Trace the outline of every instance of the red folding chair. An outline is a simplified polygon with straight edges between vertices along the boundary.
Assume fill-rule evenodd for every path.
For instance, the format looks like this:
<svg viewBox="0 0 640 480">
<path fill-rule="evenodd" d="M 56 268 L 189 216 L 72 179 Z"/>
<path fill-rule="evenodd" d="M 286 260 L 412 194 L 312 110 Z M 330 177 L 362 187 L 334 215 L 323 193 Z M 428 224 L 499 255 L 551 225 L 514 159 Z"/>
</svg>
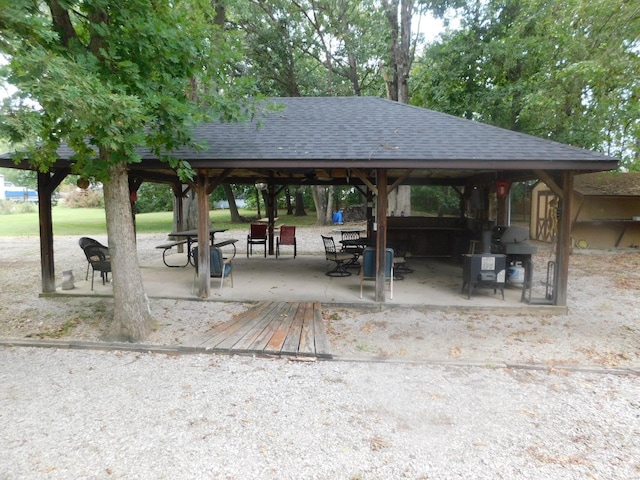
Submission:
<svg viewBox="0 0 640 480">
<path fill-rule="evenodd" d="M 295 259 L 297 252 L 297 248 L 295 232 L 295 226 L 280 226 L 280 234 L 276 241 L 276 258 L 278 258 L 280 254 L 280 245 L 286 245 L 293 246 L 293 255 Z"/>
</svg>

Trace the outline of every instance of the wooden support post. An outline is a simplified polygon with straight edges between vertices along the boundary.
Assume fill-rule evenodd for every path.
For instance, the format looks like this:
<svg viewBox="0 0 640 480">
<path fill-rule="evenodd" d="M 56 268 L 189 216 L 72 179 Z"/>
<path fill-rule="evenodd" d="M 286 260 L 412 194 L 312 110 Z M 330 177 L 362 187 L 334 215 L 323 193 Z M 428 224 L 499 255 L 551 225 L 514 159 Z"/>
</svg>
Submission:
<svg viewBox="0 0 640 480">
<path fill-rule="evenodd" d="M 173 221 L 173 227 L 172 231 L 176 232 L 185 230 L 184 226 L 184 196 L 186 192 L 184 185 L 179 182 L 172 184 L 172 189 L 174 196 Z M 177 248 L 178 253 L 184 253 L 184 244 L 179 244 Z"/>
<path fill-rule="evenodd" d="M 387 212 L 387 169 L 377 169 L 377 189 L 378 193 L 377 202 L 377 232 L 376 243 L 377 247 L 376 258 L 376 285 L 375 302 L 385 302 L 385 276 L 386 266 L 385 268 L 386 254 Z"/>
<path fill-rule="evenodd" d="M 574 179 L 574 173 L 569 171 L 564 173 L 563 177 L 562 196 L 562 205 L 559 219 L 558 220 L 558 234 L 556 260 L 556 274 L 554 292 L 554 305 L 561 306 L 566 306 L 567 302 L 567 291 L 569 268 L 569 264 L 571 229 L 572 222 L 571 215 L 571 208 Z"/>
<path fill-rule="evenodd" d="M 507 196 L 503 197 L 497 196 L 497 212 L 496 225 L 507 225 Z"/>
<path fill-rule="evenodd" d="M 373 225 L 375 220 L 373 217 L 373 208 L 374 196 L 372 190 L 367 190 L 366 199 L 366 213 L 367 235 L 368 238 L 372 238 L 374 230 L 373 229 Z"/>
<path fill-rule="evenodd" d="M 38 203 L 40 230 L 41 277 L 42 279 L 42 289 L 43 293 L 55 292 L 56 288 L 55 283 L 54 253 L 53 246 L 52 211 L 52 203 L 51 198 L 54 191 L 68 174 L 69 170 L 60 170 L 53 174 L 37 172 Z"/>
<path fill-rule="evenodd" d="M 267 208 L 268 226 L 268 255 L 274 255 L 274 233 L 275 211 L 275 187 L 270 181 L 267 190 L 267 203 L 266 210 Z"/>
<path fill-rule="evenodd" d="M 198 206 L 198 258 L 193 260 L 198 264 L 198 296 L 201 298 L 209 298 L 210 294 L 210 254 L 209 241 L 210 235 L 209 196 L 207 195 L 208 185 L 208 176 L 206 170 L 199 170 L 196 179 L 196 190 Z"/>
<path fill-rule="evenodd" d="M 52 209 L 50 189 L 49 190 L 50 177 L 48 173 L 44 173 L 38 172 L 37 176 L 38 194 L 38 201 L 40 229 L 41 279 L 42 277 L 42 290 L 44 293 L 56 291 L 55 282 L 54 254 L 53 249 Z"/>
</svg>

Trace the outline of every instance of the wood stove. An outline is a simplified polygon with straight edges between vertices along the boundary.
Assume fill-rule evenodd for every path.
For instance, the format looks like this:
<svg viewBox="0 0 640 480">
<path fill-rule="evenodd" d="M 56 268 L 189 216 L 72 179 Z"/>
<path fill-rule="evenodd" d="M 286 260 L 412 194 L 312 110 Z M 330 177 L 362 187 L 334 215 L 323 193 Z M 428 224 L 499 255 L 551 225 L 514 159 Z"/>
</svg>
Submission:
<svg viewBox="0 0 640 480">
<path fill-rule="evenodd" d="M 474 289 L 480 287 L 493 288 L 495 293 L 500 289 L 504 301 L 504 286 L 506 278 L 506 255 L 502 254 L 484 253 L 479 254 L 463 254 L 463 281 L 462 292 L 464 293 L 466 286 L 469 299 Z"/>
</svg>

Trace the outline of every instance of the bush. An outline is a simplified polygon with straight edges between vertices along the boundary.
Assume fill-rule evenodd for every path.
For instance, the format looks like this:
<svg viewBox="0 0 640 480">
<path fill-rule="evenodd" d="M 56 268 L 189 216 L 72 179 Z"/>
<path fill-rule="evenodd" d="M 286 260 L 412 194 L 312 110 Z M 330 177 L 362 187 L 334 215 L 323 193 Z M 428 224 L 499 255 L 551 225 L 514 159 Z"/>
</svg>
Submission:
<svg viewBox="0 0 640 480">
<path fill-rule="evenodd" d="M 104 208 L 104 199 L 103 192 L 90 189 L 84 190 L 80 189 L 76 189 L 70 192 L 69 192 L 65 200 L 65 206 L 72 208 Z"/>
<path fill-rule="evenodd" d="M 37 204 L 28 202 L 15 202 L 7 200 L 0 200 L 0 214 L 28 213 L 37 212 Z"/>
<path fill-rule="evenodd" d="M 173 192 L 170 186 L 165 184 L 146 183 L 142 183 L 137 193 L 136 212 L 139 213 L 146 213 L 168 211 L 172 211 L 173 207 L 174 197 Z"/>
</svg>

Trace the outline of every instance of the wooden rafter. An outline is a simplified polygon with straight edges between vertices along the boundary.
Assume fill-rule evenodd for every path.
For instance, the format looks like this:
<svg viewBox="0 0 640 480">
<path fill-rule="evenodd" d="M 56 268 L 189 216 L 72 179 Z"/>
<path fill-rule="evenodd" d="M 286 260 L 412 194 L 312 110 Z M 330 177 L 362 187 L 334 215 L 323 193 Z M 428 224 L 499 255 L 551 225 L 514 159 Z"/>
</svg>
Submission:
<svg viewBox="0 0 640 480">
<path fill-rule="evenodd" d="M 562 200 L 563 198 L 563 190 L 550 175 L 546 172 L 542 170 L 535 170 L 535 174 L 544 182 L 557 197 Z"/>
<path fill-rule="evenodd" d="M 388 188 L 388 195 L 392 192 L 409 177 L 414 170 L 415 169 L 407 169 L 404 174 L 397 178 L 393 184 Z"/>
<path fill-rule="evenodd" d="M 350 171 L 365 184 L 375 195 L 378 195 L 378 191 L 377 186 L 373 184 L 362 170 L 358 169 L 354 169 Z"/>
</svg>

